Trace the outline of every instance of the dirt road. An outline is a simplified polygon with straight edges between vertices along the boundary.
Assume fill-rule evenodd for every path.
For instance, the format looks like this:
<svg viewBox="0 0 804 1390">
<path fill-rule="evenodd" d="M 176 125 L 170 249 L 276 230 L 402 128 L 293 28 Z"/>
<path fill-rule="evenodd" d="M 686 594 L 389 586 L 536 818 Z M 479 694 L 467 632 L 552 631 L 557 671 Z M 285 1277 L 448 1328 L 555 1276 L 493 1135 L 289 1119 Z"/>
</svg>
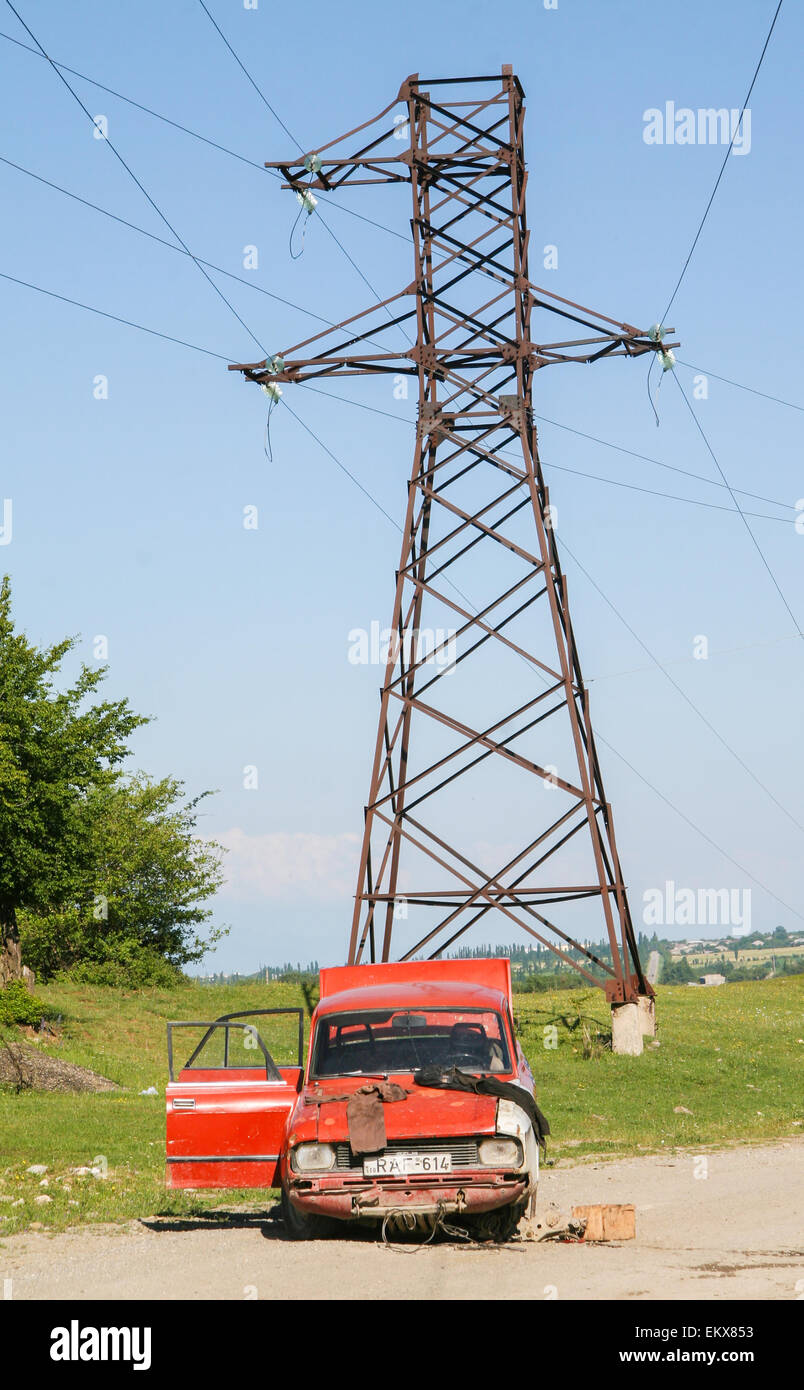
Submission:
<svg viewBox="0 0 804 1390">
<path fill-rule="evenodd" d="M 686 1153 L 545 1170 L 539 1196 L 566 1211 L 575 1203 L 635 1202 L 637 1210 L 637 1240 L 614 1247 L 522 1242 L 500 1247 L 429 1246 L 412 1251 L 383 1248 L 368 1236 L 299 1245 L 284 1239 L 282 1224 L 261 1214 L 228 1213 L 198 1222 L 154 1221 L 61 1234 L 27 1233 L 0 1241 L 0 1279 L 13 1299 L 181 1299 L 417 1298 L 650 1299 L 704 1300 L 745 1299 L 791 1300 L 804 1295 L 804 1140 L 708 1153 L 703 1160 Z"/>
</svg>

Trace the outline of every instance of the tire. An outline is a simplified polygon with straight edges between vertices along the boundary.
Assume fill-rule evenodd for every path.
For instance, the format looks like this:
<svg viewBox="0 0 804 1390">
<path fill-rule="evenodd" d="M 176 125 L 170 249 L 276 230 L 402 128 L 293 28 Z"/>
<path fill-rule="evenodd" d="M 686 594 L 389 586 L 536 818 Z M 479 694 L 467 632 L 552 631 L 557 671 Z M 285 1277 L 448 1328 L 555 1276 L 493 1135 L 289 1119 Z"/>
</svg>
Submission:
<svg viewBox="0 0 804 1390">
<path fill-rule="evenodd" d="M 504 1244 L 516 1235 L 519 1224 L 526 1210 L 527 1202 L 517 1202 L 490 1212 L 462 1218 L 461 1223 L 474 1239 L 487 1243 Z"/>
<path fill-rule="evenodd" d="M 286 1233 L 290 1239 L 297 1240 L 319 1239 L 336 1234 L 343 1223 L 325 1216 L 304 1214 L 294 1207 L 289 1198 L 284 1185 L 281 1190 L 281 1213 Z"/>
</svg>

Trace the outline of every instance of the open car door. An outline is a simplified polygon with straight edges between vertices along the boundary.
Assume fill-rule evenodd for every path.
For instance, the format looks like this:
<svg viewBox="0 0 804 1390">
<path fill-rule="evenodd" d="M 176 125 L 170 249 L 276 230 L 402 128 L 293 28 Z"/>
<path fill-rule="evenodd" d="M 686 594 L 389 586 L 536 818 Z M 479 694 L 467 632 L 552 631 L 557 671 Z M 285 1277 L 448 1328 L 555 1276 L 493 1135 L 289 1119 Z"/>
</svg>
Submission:
<svg viewBox="0 0 804 1390">
<path fill-rule="evenodd" d="M 297 1098 L 303 1070 L 303 1013 L 301 1009 L 248 1010 L 209 1021 L 168 1022 L 169 1085 L 166 1092 L 167 1186 L 173 1188 L 270 1188 L 278 1185 L 278 1166 L 288 1120 Z M 181 1067 L 175 1068 L 175 1052 L 188 1058 Z"/>
</svg>

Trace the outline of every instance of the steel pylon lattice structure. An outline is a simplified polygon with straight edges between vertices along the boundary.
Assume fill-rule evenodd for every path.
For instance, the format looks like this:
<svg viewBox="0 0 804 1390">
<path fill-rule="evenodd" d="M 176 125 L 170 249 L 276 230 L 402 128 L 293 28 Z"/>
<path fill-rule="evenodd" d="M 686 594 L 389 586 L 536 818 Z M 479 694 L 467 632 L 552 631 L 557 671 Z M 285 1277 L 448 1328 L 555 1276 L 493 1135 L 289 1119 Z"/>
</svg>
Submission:
<svg viewBox="0 0 804 1390">
<path fill-rule="evenodd" d="M 529 279 L 523 91 L 510 66 L 499 75 L 425 81 L 411 75 L 381 114 L 297 160 L 270 162 L 302 198 L 313 190 L 336 191 L 346 185 L 411 184 L 414 280 L 395 295 L 269 360 L 230 366 L 262 386 L 370 374 L 416 378 L 418 418 L 349 945 L 348 962 L 441 954 L 489 915 L 516 925 L 605 991 L 612 1005 L 654 993 L 643 975 L 569 611 L 552 507 L 542 473 L 532 409 L 533 373 L 546 366 L 643 355 L 677 346 L 536 287 Z M 580 904 L 588 939 L 593 919 L 605 928 L 612 959 L 603 961 L 575 927 Z M 456 821 L 474 824 L 477 838 L 456 844 Z M 479 602 L 466 596 L 465 586 L 484 590 Z"/>
</svg>

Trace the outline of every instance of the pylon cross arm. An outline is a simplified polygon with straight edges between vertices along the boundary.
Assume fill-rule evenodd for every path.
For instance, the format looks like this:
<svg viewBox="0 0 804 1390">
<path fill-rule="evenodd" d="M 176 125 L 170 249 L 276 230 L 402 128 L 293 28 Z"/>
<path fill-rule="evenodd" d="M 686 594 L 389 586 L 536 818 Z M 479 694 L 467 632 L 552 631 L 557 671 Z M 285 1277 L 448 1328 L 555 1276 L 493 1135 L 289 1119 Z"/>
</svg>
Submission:
<svg viewBox="0 0 804 1390">
<path fill-rule="evenodd" d="M 421 367 L 442 381 L 459 380 L 460 374 L 479 365 L 487 369 L 521 362 L 532 369 L 571 362 L 587 364 L 609 357 L 638 357 L 680 346 L 678 342 L 654 341 L 646 331 L 613 324 L 604 317 L 582 319 L 562 305 L 534 300 L 534 306 L 598 330 L 595 335 L 544 343 L 502 338 L 462 346 L 436 342 L 416 342 L 404 347 L 376 340 L 390 335 L 391 330 L 415 321 L 415 310 L 386 321 L 378 313 L 399 296 L 378 305 L 372 305 L 357 315 L 319 333 L 314 338 L 280 351 L 281 369 L 271 365 L 275 359 L 230 364 L 228 370 L 241 372 L 245 378 L 256 383 L 298 383 L 322 377 L 407 373 L 414 377 Z M 371 318 L 364 331 L 352 335 L 348 352 L 338 351 L 334 345 L 347 329 L 353 329 L 355 319 Z M 320 342 L 322 346 L 319 352 L 299 356 L 301 349 Z M 375 351 L 358 351 L 358 345 L 375 341 Z M 595 311 L 584 310 L 591 317 Z"/>
</svg>

